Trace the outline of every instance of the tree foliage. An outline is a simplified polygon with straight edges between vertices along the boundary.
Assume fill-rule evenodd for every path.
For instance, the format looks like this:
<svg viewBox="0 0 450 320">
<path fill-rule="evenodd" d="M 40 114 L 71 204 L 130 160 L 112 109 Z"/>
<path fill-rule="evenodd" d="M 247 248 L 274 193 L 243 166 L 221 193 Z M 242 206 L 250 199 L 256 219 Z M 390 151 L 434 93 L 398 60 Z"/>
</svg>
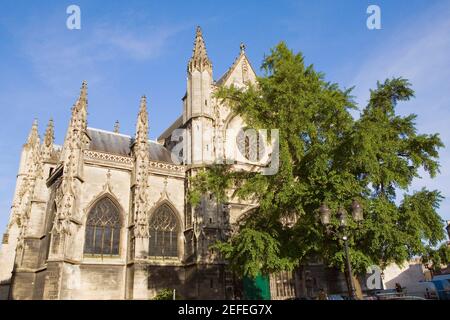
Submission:
<svg viewBox="0 0 450 320">
<path fill-rule="evenodd" d="M 153 299 L 154 300 L 173 300 L 173 290 L 167 288 L 163 288 L 165 289 L 160 290 Z"/>
<path fill-rule="evenodd" d="M 249 127 L 257 129 L 280 129 L 279 172 L 274 175 L 235 171 L 228 167 L 215 167 L 196 176 L 191 182 L 190 201 L 195 204 L 205 192 L 213 192 L 221 200 L 228 198 L 225 189 L 233 188 L 235 197 L 260 204 L 241 225 L 240 230 L 226 242 L 215 245 L 229 261 L 234 269 L 244 275 L 255 275 L 258 271 L 264 273 L 290 268 L 296 264 L 319 258 L 329 265 L 344 269 L 344 259 L 342 245 L 337 234 L 327 232 L 317 219 L 318 207 L 325 202 L 334 213 L 340 206 L 349 209 L 353 199 L 357 199 L 363 206 L 365 218 L 359 225 L 350 219 L 348 224 L 351 261 L 355 270 L 362 272 L 371 264 L 385 266 L 392 262 L 400 263 L 413 256 L 424 254 L 429 246 L 433 246 L 444 239 L 443 223 L 436 211 L 442 198 L 440 191 L 423 189 L 408 194 L 413 179 L 418 178 L 420 169 L 433 177 L 439 172 L 438 151 L 443 145 L 438 134 L 417 134 L 415 115 L 400 116 L 396 112 L 397 104 L 411 99 L 415 96 L 410 83 L 404 78 L 388 79 L 371 91 L 368 103 L 356 120 L 349 111 L 356 108 L 350 89 L 344 90 L 337 85 L 326 81 L 323 74 L 314 70 L 313 66 L 306 66 L 302 55 L 293 53 L 284 43 L 279 43 L 262 63 L 263 76 L 245 90 L 233 87 L 221 88 L 216 95 L 237 114 L 241 116 Z M 287 226 L 282 220 L 294 216 L 295 224 Z M 332 225 L 338 227 L 338 220 L 333 216 Z"/>
<path fill-rule="evenodd" d="M 435 272 L 441 270 L 443 265 L 450 266 L 450 247 L 445 243 L 440 246 L 440 247 L 436 249 L 428 246 L 424 255 L 422 255 L 422 262 L 431 270 Z"/>
<path fill-rule="evenodd" d="M 268 274 L 275 271 L 290 269 L 295 265 L 289 259 L 280 257 L 280 243 L 268 233 L 246 227 L 242 229 L 237 237 L 232 237 L 230 242 L 219 242 L 212 247 L 218 249 L 229 262 L 231 267 L 237 274 L 246 275 L 254 278 L 260 274 Z"/>
</svg>

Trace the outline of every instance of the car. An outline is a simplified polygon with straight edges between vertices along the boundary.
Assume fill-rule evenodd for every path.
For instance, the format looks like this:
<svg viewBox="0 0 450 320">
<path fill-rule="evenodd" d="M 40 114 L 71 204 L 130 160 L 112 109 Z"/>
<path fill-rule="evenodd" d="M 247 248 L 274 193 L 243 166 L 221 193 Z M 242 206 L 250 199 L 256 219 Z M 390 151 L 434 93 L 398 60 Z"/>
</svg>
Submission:
<svg viewBox="0 0 450 320">
<path fill-rule="evenodd" d="M 384 300 L 428 300 L 426 299 L 421 297 L 415 296 L 400 296 L 396 297 L 391 297 Z"/>
<path fill-rule="evenodd" d="M 328 300 L 345 300 L 345 298 L 343 296 L 339 295 L 329 295 L 328 298 Z"/>
</svg>

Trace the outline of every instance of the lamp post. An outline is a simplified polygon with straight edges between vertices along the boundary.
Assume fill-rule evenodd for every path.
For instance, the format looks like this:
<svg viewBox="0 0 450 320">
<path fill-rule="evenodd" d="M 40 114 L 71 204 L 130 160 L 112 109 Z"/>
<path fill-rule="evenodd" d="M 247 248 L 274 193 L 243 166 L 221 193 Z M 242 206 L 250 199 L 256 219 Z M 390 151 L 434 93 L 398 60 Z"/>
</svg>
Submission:
<svg viewBox="0 0 450 320">
<path fill-rule="evenodd" d="M 447 230 L 449 241 L 449 245 L 450 243 L 450 220 L 445 221 L 447 222 L 446 230 Z"/>
<path fill-rule="evenodd" d="M 344 251 L 346 259 L 347 272 L 348 282 L 348 292 L 351 299 L 356 297 L 351 265 L 348 246 L 347 225 L 347 215 L 346 211 L 342 207 L 337 211 L 336 216 L 339 221 L 339 228 L 341 232 L 338 234 L 344 243 Z M 323 225 L 327 227 L 328 232 L 332 231 L 329 228 L 331 215 L 331 211 L 326 204 L 322 204 L 319 209 L 319 214 L 320 220 Z M 352 216 L 355 221 L 359 222 L 363 220 L 363 211 L 361 206 L 357 200 L 353 200 L 352 205 Z"/>
</svg>

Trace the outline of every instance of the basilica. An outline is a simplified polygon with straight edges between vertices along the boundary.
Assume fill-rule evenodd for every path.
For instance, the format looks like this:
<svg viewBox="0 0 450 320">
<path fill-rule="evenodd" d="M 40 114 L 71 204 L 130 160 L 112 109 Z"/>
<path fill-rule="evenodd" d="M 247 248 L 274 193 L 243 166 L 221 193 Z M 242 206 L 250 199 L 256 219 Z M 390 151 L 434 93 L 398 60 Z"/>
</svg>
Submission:
<svg viewBox="0 0 450 320">
<path fill-rule="evenodd" d="M 241 45 L 239 54 L 227 72 L 216 81 L 213 77 L 213 67 L 207 53 L 201 29 L 197 27 L 193 52 L 187 67 L 187 89 L 182 101 L 182 113 L 155 141 L 149 141 L 147 103 L 145 95 L 136 104 L 137 115 L 136 130 L 129 135 L 121 133 L 117 125 L 113 131 L 87 127 L 88 91 L 87 83 L 83 81 L 79 95 L 71 110 L 71 117 L 62 145 L 55 144 L 53 120 L 49 121 L 41 141 L 36 120 L 33 124 L 27 140 L 22 150 L 9 222 L 3 235 L 0 253 L 0 299 L 152 299 L 162 289 L 175 289 L 177 296 L 186 299 L 233 299 L 236 295 L 236 280 L 226 267 L 226 263 L 209 246 L 216 241 L 225 239 L 236 222 L 256 205 L 238 200 L 217 204 L 212 195 L 205 194 L 199 206 L 192 207 L 186 198 L 190 177 L 216 159 L 223 158 L 243 168 L 256 167 L 245 156 L 226 153 L 225 143 L 236 138 L 227 136 L 231 129 L 239 130 L 245 126 L 243 120 L 213 94 L 221 87 L 233 85 L 242 88 L 256 82 L 256 75 L 245 53 L 245 46 Z M 282 280 L 283 292 L 288 296 L 294 295 L 294 289 Z M 177 143 L 184 139 L 182 148 L 177 148 Z"/>
</svg>

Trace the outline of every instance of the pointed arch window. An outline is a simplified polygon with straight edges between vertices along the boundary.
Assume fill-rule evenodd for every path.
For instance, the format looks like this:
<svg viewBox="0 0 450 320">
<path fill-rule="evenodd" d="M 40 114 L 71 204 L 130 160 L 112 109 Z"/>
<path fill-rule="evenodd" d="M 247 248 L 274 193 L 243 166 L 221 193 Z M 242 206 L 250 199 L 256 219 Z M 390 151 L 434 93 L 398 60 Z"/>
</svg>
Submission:
<svg viewBox="0 0 450 320">
<path fill-rule="evenodd" d="M 119 255 L 120 234 L 121 225 L 119 209 L 110 198 L 104 197 L 97 202 L 90 211 L 87 218 L 86 226 L 84 251 L 85 255 L 99 256 L 115 256 Z"/>
<path fill-rule="evenodd" d="M 163 204 L 154 212 L 150 218 L 149 225 L 150 236 L 149 243 L 149 256 L 154 257 L 178 257 L 178 239 L 179 227 L 176 213 L 167 204 Z"/>
</svg>

